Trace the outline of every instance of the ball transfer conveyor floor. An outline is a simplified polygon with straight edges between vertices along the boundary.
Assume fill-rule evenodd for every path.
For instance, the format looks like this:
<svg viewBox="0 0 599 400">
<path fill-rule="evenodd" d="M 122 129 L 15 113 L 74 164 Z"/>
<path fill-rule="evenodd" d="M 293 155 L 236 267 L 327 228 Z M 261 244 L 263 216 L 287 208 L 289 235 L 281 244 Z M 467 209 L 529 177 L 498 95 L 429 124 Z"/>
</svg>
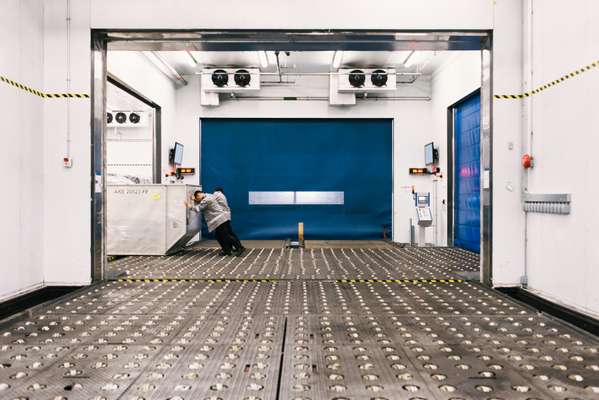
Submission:
<svg viewBox="0 0 599 400">
<path fill-rule="evenodd" d="M 171 257 L 128 257 L 109 263 L 111 280 L 80 290 L 51 303 L 37 307 L 24 317 L 0 324 L 0 399 L 87 400 L 162 400 L 353 399 L 357 400 L 486 399 L 524 400 L 541 399 L 599 399 L 599 343 L 596 338 L 532 310 L 474 282 L 465 281 L 456 273 L 477 271 L 478 256 L 461 250 L 444 248 L 348 247 L 301 249 L 253 248 L 240 258 L 219 256 L 215 248 L 194 248 Z"/>
</svg>

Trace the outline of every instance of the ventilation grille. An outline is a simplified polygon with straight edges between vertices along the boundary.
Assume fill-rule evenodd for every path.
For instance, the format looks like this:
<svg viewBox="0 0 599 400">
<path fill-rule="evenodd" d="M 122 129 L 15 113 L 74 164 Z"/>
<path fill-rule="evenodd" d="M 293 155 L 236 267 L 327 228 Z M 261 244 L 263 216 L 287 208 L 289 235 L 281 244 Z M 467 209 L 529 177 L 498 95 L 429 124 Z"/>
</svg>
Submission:
<svg viewBox="0 0 599 400">
<path fill-rule="evenodd" d="M 524 200 L 523 207 L 525 212 L 534 213 L 557 214 L 570 214 L 571 206 L 571 194 L 526 194 Z"/>
</svg>

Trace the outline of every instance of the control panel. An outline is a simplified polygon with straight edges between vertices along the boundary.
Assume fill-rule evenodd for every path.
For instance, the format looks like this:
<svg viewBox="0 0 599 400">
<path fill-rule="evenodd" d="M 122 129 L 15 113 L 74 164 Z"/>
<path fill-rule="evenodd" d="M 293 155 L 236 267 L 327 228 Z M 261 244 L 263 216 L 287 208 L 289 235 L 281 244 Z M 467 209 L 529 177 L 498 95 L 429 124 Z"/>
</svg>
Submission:
<svg viewBox="0 0 599 400">
<path fill-rule="evenodd" d="M 414 195 L 415 205 L 417 216 L 417 221 L 418 225 L 422 227 L 426 227 L 431 226 L 433 221 L 432 214 L 430 207 L 430 192 L 415 192 Z"/>
</svg>

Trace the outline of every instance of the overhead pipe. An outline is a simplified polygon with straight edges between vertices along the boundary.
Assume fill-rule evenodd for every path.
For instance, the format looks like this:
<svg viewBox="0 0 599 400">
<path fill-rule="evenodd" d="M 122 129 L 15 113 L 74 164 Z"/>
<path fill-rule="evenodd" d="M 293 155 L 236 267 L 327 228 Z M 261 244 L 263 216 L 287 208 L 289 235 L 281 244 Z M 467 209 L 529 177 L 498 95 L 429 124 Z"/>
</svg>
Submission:
<svg viewBox="0 0 599 400">
<path fill-rule="evenodd" d="M 66 74 L 66 89 L 67 93 L 71 93 L 71 7 L 70 0 L 66 0 L 66 5 Z M 70 99 L 68 96 L 66 99 L 66 152 L 65 156 L 70 159 L 71 157 L 71 144 L 72 140 L 71 136 L 71 104 Z"/>
<path fill-rule="evenodd" d="M 261 86 L 269 87 L 284 86 L 291 86 L 296 85 L 296 82 L 294 81 L 287 81 L 283 82 L 273 81 L 262 81 L 260 82 Z"/>
<path fill-rule="evenodd" d="M 268 76 L 319 76 L 342 75 L 349 75 L 351 72 L 266 72 L 254 73 L 250 72 L 251 75 Z M 403 76 L 419 76 L 424 75 L 420 72 L 396 72 L 394 73 L 388 73 L 388 75 Z M 210 75 L 211 73 L 201 71 L 194 74 L 197 75 L 201 75 L 203 74 Z M 365 75 L 369 75 L 371 73 L 365 73 Z"/>
<path fill-rule="evenodd" d="M 280 67 L 280 61 L 279 56 L 280 52 L 277 50 L 276 52 L 275 50 L 276 64 L 277 71 L 276 74 L 278 75 L 279 79 L 279 83 L 282 83 L 282 73 Z M 262 75 L 264 75 L 263 73 Z"/>
<path fill-rule="evenodd" d="M 522 3 L 521 13 L 522 17 L 523 36 L 522 45 L 522 91 L 527 94 L 534 88 L 533 83 L 533 70 L 532 66 L 534 53 L 533 42 L 533 12 L 534 0 L 527 0 Z M 534 128 L 532 114 L 534 99 L 532 97 L 523 99 L 521 103 L 522 109 L 521 132 L 521 145 L 520 150 L 522 154 L 534 154 L 533 150 Z M 529 261 L 528 240 L 529 234 L 528 230 L 529 220 L 528 212 L 524 212 L 523 231 L 524 229 L 523 264 L 523 271 L 519 281 L 523 287 L 528 287 L 528 267 Z M 523 207 L 528 191 L 530 169 L 522 167 L 520 179 L 520 196 Z"/>
<path fill-rule="evenodd" d="M 266 86 L 290 86 L 296 84 L 296 82 L 287 80 L 283 82 L 273 81 L 261 81 L 261 85 Z M 412 73 L 414 74 L 405 74 L 405 76 L 413 77 L 408 81 L 397 81 L 397 85 L 404 84 L 412 84 L 418 79 L 418 75 L 422 74 Z M 305 76 L 301 73 L 291 73 L 289 74 L 284 74 L 284 76 Z M 311 73 L 305 73 L 306 76 L 312 76 Z M 267 74 L 261 74 L 262 76 Z"/>
<path fill-rule="evenodd" d="M 329 101 L 329 96 L 238 96 L 234 95 L 229 98 L 235 100 L 245 100 L 268 101 Z M 368 96 L 366 97 L 357 97 L 356 100 L 388 101 L 431 101 L 431 96 Z"/>
</svg>

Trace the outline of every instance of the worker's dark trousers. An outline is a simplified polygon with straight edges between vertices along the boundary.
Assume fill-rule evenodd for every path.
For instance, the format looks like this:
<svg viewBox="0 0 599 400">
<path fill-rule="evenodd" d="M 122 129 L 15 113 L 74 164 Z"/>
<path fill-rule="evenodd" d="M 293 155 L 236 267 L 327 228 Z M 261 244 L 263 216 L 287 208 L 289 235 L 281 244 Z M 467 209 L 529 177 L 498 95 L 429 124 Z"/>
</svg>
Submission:
<svg viewBox="0 0 599 400">
<path fill-rule="evenodd" d="M 239 240 L 232 230 L 230 223 L 230 221 L 226 221 L 215 229 L 215 235 L 216 239 L 220 245 L 224 253 L 230 254 L 233 249 L 238 250 L 242 248 L 242 246 Z"/>
<path fill-rule="evenodd" d="M 215 233 L 215 237 L 221 247 L 222 251 L 226 254 L 230 254 L 232 249 L 232 245 L 230 240 L 228 231 L 227 227 L 224 222 L 216 228 L 214 232 Z"/>
<path fill-rule="evenodd" d="M 227 225 L 229 236 L 232 238 L 233 242 L 233 247 L 237 249 L 240 249 L 244 247 L 234 232 L 231 224 L 228 220 L 225 224 Z"/>
</svg>

